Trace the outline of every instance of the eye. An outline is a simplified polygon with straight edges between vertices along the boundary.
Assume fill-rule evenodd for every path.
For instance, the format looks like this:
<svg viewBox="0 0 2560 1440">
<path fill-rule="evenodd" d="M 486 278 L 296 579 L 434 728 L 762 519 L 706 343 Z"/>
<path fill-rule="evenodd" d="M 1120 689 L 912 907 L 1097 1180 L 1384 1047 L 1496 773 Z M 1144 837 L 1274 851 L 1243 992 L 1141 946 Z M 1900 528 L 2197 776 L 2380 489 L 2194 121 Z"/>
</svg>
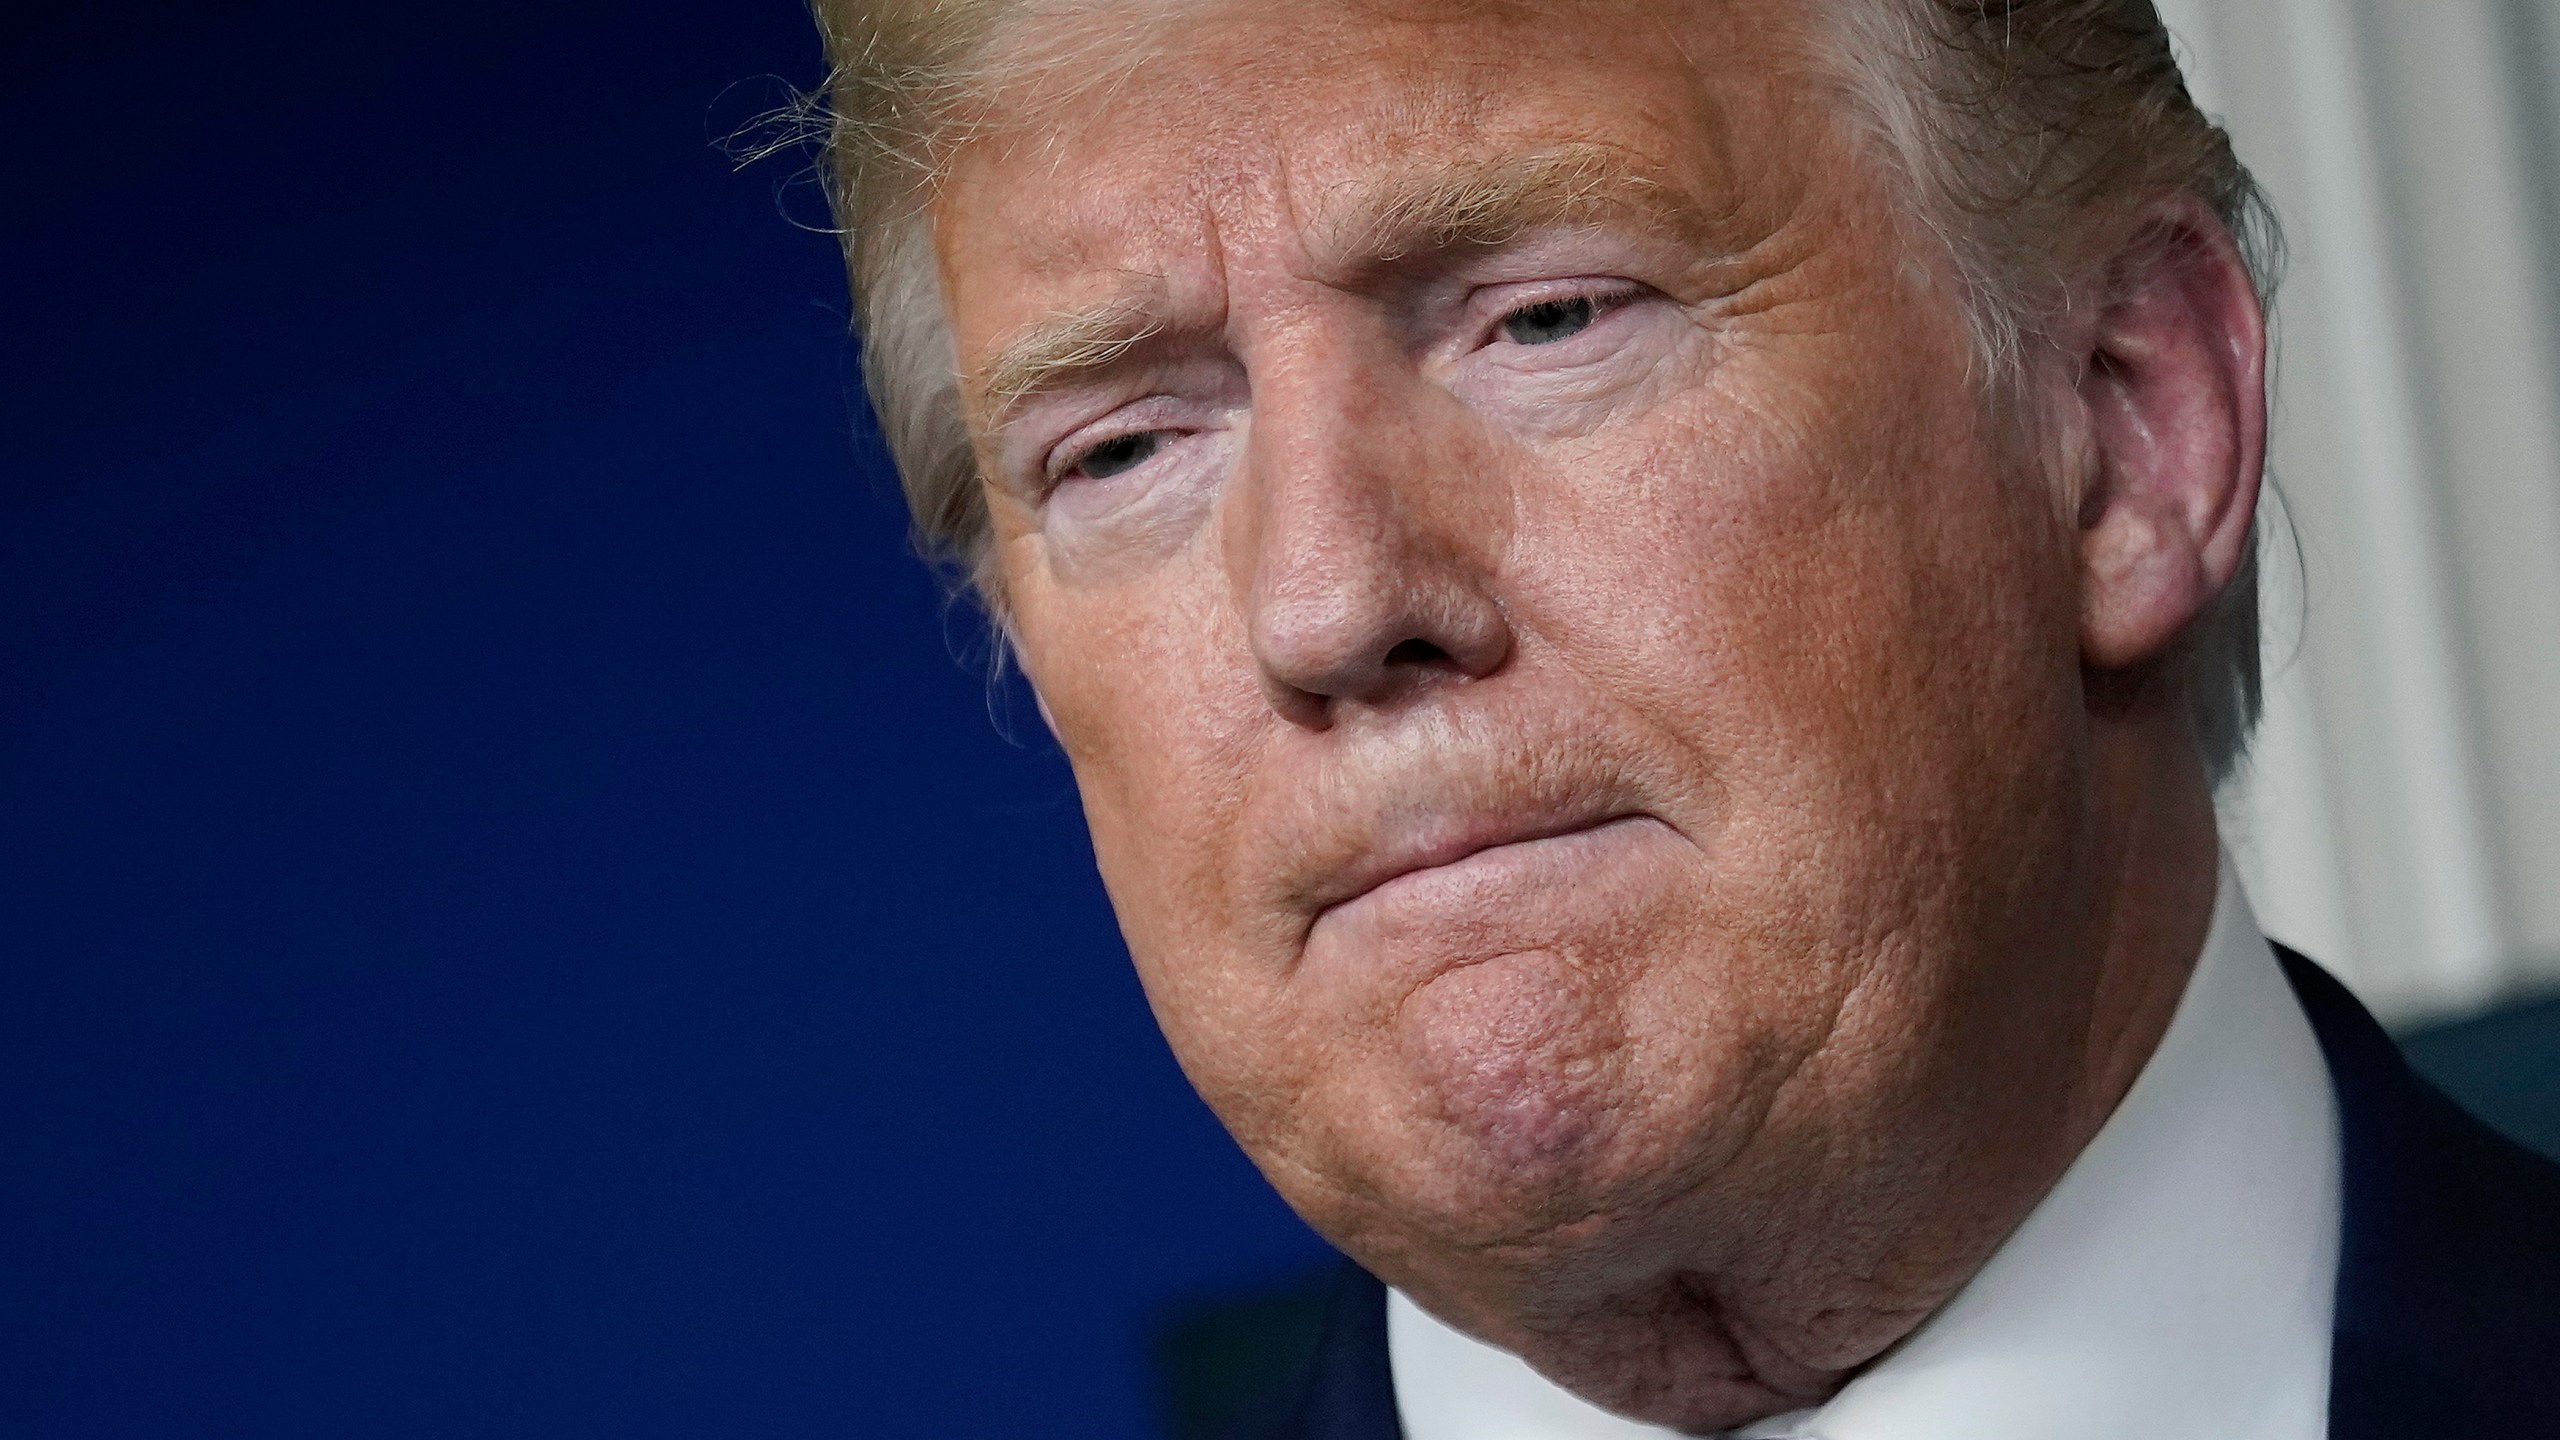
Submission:
<svg viewBox="0 0 2560 1440">
<path fill-rule="evenodd" d="M 1159 431 L 1146 431 L 1128 434 L 1103 441 L 1077 454 L 1064 469 L 1065 476 L 1100 480 L 1114 477 L 1133 469 L 1155 455 L 1162 447 L 1164 433 Z"/>
<path fill-rule="evenodd" d="M 1602 311 L 1599 302 L 1592 296 L 1568 296 L 1545 300 L 1513 310 L 1502 319 L 1500 328 L 1504 337 L 1514 343 L 1526 346 L 1549 345 L 1568 339 L 1589 327 Z"/>
</svg>

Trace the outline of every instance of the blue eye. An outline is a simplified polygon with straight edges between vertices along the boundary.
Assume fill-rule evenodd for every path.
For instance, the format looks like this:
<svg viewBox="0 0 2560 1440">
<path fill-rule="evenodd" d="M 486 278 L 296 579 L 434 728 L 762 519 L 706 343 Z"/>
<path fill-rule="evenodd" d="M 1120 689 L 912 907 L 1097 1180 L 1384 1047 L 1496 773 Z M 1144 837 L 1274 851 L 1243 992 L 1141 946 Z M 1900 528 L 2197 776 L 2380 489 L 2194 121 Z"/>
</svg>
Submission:
<svg viewBox="0 0 2560 1440">
<path fill-rule="evenodd" d="M 1552 344 L 1567 339 L 1589 327 L 1597 317 L 1598 307 L 1590 296 L 1574 296 L 1543 301 L 1514 310 L 1500 322 L 1503 336 L 1514 343 L 1529 346 Z"/>
<path fill-rule="evenodd" d="M 1129 471 L 1153 456 L 1162 446 L 1162 432 L 1138 432 L 1102 442 L 1081 453 L 1069 467 L 1069 473 L 1091 479 L 1107 479 Z"/>
</svg>

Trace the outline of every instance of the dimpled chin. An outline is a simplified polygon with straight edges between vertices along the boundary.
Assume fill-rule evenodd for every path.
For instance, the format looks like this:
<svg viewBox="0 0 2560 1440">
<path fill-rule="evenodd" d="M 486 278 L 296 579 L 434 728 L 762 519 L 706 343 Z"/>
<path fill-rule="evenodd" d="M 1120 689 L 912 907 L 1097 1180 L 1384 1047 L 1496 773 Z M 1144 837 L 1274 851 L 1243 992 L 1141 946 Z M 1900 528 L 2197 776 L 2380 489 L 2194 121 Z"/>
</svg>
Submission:
<svg viewBox="0 0 2560 1440">
<path fill-rule="evenodd" d="M 1423 1094 L 1436 1100 L 1437 1118 L 1453 1130 L 1467 1175 L 1461 1188 L 1488 1186 L 1507 1195 L 1506 1211 L 1551 1212 L 1579 1205 L 1582 1171 L 1607 1140 L 1611 1121 L 1604 1083 L 1617 1035 L 1605 1007 L 1594 1002 L 1583 975 L 1551 951 L 1530 951 L 1466 964 L 1439 974 L 1407 1000 L 1401 1015 L 1400 1048 Z"/>
</svg>

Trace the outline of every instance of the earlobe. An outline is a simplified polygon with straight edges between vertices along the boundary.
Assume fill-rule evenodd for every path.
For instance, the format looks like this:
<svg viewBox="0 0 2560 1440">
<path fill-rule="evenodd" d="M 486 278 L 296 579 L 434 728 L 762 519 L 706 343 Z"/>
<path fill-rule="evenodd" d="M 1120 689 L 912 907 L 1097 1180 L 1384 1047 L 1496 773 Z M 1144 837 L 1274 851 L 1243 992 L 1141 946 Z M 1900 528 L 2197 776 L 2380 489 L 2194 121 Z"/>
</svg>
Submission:
<svg viewBox="0 0 2560 1440">
<path fill-rule="evenodd" d="M 1054 740 L 1058 740 L 1063 745 L 1056 720 L 1046 698 L 1034 683 L 1031 688 L 1036 708 L 1045 726 Z"/>
<path fill-rule="evenodd" d="M 1008 623 L 1001 632 L 1001 643 L 1032 694 L 1036 710 L 1052 739 L 1064 749 L 1064 740 L 1049 702 L 1036 679 L 1022 662 L 1022 648 Z"/>
<path fill-rule="evenodd" d="M 996 644 L 999 648 L 999 665 L 1008 664 L 1022 676 L 1026 688 L 1031 692 L 1037 712 L 1050 736 L 1063 750 L 1064 744 L 1055 716 L 1045 695 L 1024 659 L 1025 653 L 1009 611 L 998 602 L 989 600 L 988 612 Z"/>
<path fill-rule="evenodd" d="M 2238 573 L 2250 536 L 2265 444 L 2265 324 L 2252 279 L 2228 231 L 2198 202 L 2183 198 L 2160 207 L 2117 256 L 2096 322 L 2087 336 L 2077 392 L 2094 450 L 2094 473 L 2080 507 L 2082 658 L 2099 669 L 2122 669 L 2157 658 Z"/>
</svg>

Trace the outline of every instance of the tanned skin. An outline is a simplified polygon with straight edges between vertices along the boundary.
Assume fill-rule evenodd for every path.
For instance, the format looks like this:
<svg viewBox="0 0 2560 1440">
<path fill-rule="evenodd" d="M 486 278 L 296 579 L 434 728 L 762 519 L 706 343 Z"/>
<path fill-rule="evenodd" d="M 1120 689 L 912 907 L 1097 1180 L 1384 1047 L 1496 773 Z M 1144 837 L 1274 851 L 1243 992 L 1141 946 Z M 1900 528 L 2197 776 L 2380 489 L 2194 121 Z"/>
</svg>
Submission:
<svg viewBox="0 0 2560 1440">
<path fill-rule="evenodd" d="M 1612 1411 L 1699 1432 L 1817 1403 L 1949 1299 L 2025 1216 L 2113 1110 L 2163 1032 L 2200 946 L 2218 874 L 2211 792 L 2176 681 L 2175 642 L 2244 556 L 2263 441 L 2262 323 L 2231 239 L 2199 206 L 2175 198 L 2105 221 L 2075 256 L 2085 289 L 2009 404 L 1992 402 L 1946 267 L 1907 220 L 1888 171 L 1817 87 L 1798 0 L 1389 7 L 1302 1 L 1188 9 L 1106 84 L 1029 80 L 961 155 L 935 210 L 938 256 L 994 522 L 997 582 L 1011 637 L 1078 778 L 1101 869 L 1156 1014 L 1192 1080 L 1284 1196 L 1327 1237 L 1424 1306 Z"/>
</svg>

